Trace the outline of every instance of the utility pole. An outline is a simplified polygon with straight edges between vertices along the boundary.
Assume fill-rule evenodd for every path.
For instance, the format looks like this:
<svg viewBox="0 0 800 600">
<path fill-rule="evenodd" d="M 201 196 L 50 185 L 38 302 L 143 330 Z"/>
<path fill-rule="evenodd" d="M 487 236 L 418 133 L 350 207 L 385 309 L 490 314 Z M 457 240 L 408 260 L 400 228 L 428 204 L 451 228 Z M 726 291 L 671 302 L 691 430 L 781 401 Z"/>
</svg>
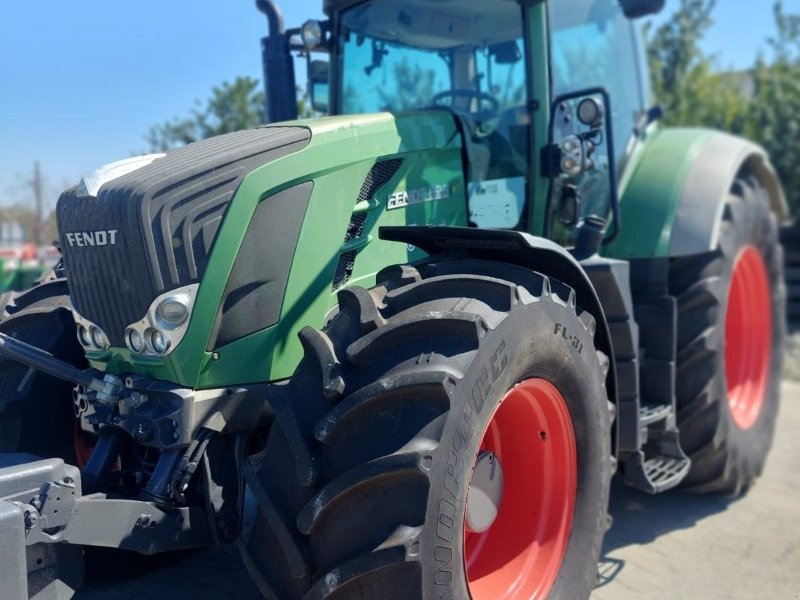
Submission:
<svg viewBox="0 0 800 600">
<path fill-rule="evenodd" d="M 39 161 L 37 160 L 34 165 L 34 174 L 31 183 L 35 200 L 35 219 L 33 235 L 34 241 L 37 247 L 42 245 L 43 206 L 42 189 L 42 181 Z"/>
</svg>

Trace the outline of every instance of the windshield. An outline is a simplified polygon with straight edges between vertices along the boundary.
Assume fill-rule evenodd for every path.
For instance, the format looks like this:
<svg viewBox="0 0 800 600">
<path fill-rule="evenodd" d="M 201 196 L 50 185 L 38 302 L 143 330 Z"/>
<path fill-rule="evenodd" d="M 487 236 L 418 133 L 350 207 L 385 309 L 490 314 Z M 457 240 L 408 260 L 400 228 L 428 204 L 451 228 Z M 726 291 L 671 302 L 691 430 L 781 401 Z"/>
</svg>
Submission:
<svg viewBox="0 0 800 600">
<path fill-rule="evenodd" d="M 512 228 L 521 226 L 526 199 L 525 183 L 529 166 L 530 115 L 527 107 L 526 68 L 522 7 L 515 0 L 457 0 L 381 0 L 360 4 L 342 13 L 339 31 L 339 62 L 338 114 L 346 114 L 388 111 L 392 112 L 439 107 L 450 110 L 461 119 L 468 156 L 468 197 L 470 222 L 479 227 Z"/>
<path fill-rule="evenodd" d="M 521 9 L 517 3 L 505 0 L 489 3 L 479 0 L 467 0 L 449 3 L 431 0 L 383 1 L 359 5 L 342 13 L 340 33 L 341 78 L 339 112 L 346 114 L 385 111 L 399 111 L 440 106 L 460 109 L 481 118 L 488 109 L 501 110 L 524 102 L 525 65 L 522 59 L 522 40 Z"/>
</svg>

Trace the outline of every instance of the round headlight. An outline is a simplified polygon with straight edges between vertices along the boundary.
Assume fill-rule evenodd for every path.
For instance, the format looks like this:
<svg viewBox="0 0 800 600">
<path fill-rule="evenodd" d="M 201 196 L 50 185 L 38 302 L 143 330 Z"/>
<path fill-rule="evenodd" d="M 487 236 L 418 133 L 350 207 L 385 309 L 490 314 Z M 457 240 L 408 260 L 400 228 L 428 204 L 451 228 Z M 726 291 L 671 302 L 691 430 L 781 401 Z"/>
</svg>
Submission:
<svg viewBox="0 0 800 600">
<path fill-rule="evenodd" d="M 109 347 L 109 341 L 105 333 L 98 327 L 93 325 L 90 329 L 91 339 L 94 345 L 95 346 L 100 349 L 103 350 Z"/>
<path fill-rule="evenodd" d="M 599 125 L 602 121 L 604 114 L 603 107 L 595 98 L 586 98 L 581 101 L 578 107 L 578 119 L 585 125 L 594 127 Z"/>
<path fill-rule="evenodd" d="M 301 27 L 301 31 L 300 33 L 302 42 L 306 49 L 311 49 L 319 46 L 322 41 L 323 36 L 322 27 L 319 21 L 313 20 L 307 20 Z"/>
<path fill-rule="evenodd" d="M 138 330 L 132 328 L 128 330 L 126 338 L 128 347 L 133 351 L 137 353 L 141 353 L 145 348 L 145 344 L 144 339 L 142 335 Z"/>
<path fill-rule="evenodd" d="M 92 343 L 91 341 L 91 337 L 87 328 L 83 325 L 77 325 L 77 333 L 79 341 L 84 347 L 90 347 Z"/>
<path fill-rule="evenodd" d="M 168 350 L 170 343 L 164 333 L 157 329 L 151 329 L 149 336 L 150 345 L 153 351 L 158 354 L 163 354 Z"/>
<path fill-rule="evenodd" d="M 185 323 L 189 315 L 189 306 L 191 299 L 187 294 L 178 294 L 169 297 L 162 301 L 158 306 L 156 310 L 156 316 L 161 326 L 169 329 L 173 329 L 178 327 Z"/>
</svg>

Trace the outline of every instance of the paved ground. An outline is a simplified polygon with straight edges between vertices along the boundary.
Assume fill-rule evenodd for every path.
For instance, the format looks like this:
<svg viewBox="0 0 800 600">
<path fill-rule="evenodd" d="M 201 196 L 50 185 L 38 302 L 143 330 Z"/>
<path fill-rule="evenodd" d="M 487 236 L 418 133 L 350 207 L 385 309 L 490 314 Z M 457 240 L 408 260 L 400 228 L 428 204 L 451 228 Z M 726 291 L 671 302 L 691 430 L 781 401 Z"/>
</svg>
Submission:
<svg viewBox="0 0 800 600">
<path fill-rule="evenodd" d="M 600 567 L 601 581 L 591 600 L 751 600 L 755 599 L 796 600 L 800 597 L 800 419 L 800 384 L 786 382 L 783 389 L 783 404 L 774 446 L 764 475 L 746 497 L 732 502 L 717 498 L 673 493 L 654 497 L 636 492 L 615 483 L 611 500 L 614 525 L 608 534 Z M 152 570 L 148 562 L 130 561 L 125 575 L 107 579 L 91 579 L 76 597 L 80 600 L 131 600 L 144 598 L 156 600 L 229 598 L 239 600 L 256 599 L 256 594 L 238 560 L 235 550 L 205 550 Z"/>
<path fill-rule="evenodd" d="M 611 510 L 615 522 L 607 537 L 600 567 L 601 583 L 591 600 L 658 600 L 699 599 L 752 600 L 756 599 L 793 600 L 800 598 L 800 434 L 800 384 L 785 382 L 782 391 L 782 405 L 776 437 L 764 474 L 745 497 L 732 501 L 711 497 L 672 493 L 653 497 L 616 485 L 612 493 Z"/>
</svg>

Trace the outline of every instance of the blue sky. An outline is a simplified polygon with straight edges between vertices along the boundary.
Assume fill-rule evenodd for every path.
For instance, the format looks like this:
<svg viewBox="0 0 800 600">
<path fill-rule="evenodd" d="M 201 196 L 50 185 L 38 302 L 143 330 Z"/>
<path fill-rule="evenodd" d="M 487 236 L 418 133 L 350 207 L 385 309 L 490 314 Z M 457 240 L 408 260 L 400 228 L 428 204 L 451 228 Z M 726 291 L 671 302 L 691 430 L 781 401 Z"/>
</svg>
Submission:
<svg viewBox="0 0 800 600">
<path fill-rule="evenodd" d="M 151 125 L 188 113 L 196 99 L 205 98 L 212 86 L 242 74 L 261 78 L 259 40 L 266 32 L 266 22 L 251 0 L 140 0 L 136 2 L 112 0 L 83 0 L 68 2 L 31 0 L 3 2 L 0 24 L 0 203 L 31 201 L 27 185 L 34 160 L 40 160 L 51 207 L 60 189 L 98 166 L 147 148 L 143 137 Z M 704 45 L 718 56 L 720 66 L 744 67 L 750 64 L 772 29 L 771 1 L 718 0 L 716 23 Z M 322 17 L 321 0 L 283 0 L 287 26 L 297 26 L 308 17 Z M 800 0 L 784 0 L 786 10 L 800 13 Z M 679 0 L 668 0 L 666 15 L 676 6 Z"/>
</svg>

